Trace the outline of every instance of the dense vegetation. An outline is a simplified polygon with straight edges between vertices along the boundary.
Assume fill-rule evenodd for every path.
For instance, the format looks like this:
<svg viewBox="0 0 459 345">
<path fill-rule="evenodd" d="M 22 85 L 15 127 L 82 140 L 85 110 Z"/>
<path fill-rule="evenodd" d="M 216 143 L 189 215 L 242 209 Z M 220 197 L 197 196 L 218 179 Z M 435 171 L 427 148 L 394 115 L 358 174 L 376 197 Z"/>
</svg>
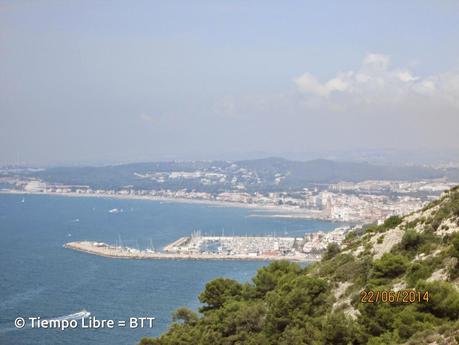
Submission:
<svg viewBox="0 0 459 345">
<path fill-rule="evenodd" d="M 155 339 L 142 339 L 140 345 L 219 344 L 224 345 L 237 344 L 258 345 L 271 344 L 287 345 L 326 344 L 369 344 L 373 345 L 402 344 L 459 344 L 459 294 L 458 290 L 459 262 L 459 189 L 456 187 L 439 200 L 431 204 L 413 217 L 391 217 L 383 225 L 366 227 L 363 231 L 350 233 L 341 248 L 330 246 L 322 261 L 304 268 L 296 264 L 282 261 L 273 263 L 260 269 L 250 283 L 242 284 L 233 280 L 220 278 L 208 283 L 199 298 L 203 305 L 198 314 L 183 307 L 174 313 L 172 326 L 164 335 Z M 361 303 L 360 291 L 381 290 L 414 289 L 418 291 L 429 291 L 429 300 L 412 303 Z M 386 238 L 398 233 L 402 234 L 388 250 L 377 255 L 379 245 L 383 246 Z"/>
</svg>

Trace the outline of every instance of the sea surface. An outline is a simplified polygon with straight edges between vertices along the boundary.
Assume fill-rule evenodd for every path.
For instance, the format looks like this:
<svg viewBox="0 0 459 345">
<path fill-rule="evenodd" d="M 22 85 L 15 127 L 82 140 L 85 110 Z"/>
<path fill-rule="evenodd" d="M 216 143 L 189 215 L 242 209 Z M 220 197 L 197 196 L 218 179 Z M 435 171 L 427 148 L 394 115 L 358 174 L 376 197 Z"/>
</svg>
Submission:
<svg viewBox="0 0 459 345">
<path fill-rule="evenodd" d="M 197 310 L 200 305 L 197 297 L 209 280 L 219 277 L 227 277 L 244 282 L 250 280 L 257 269 L 268 263 L 241 261 L 129 260 L 105 258 L 65 249 L 62 245 L 68 241 L 90 240 L 114 243 L 120 240 L 126 245 L 142 248 L 152 246 L 160 248 L 180 237 L 190 235 L 191 231 L 199 230 L 203 233 L 245 235 L 277 234 L 284 236 L 301 236 L 305 232 L 334 229 L 339 224 L 322 221 L 250 217 L 258 211 L 250 209 L 154 201 L 35 195 L 0 195 L 0 344 L 102 344 L 121 345 L 136 344 L 143 336 L 157 336 L 166 330 L 171 321 L 171 313 L 181 305 Z M 80 312 L 83 308 L 99 319 L 127 320 L 131 317 L 156 317 L 153 328 L 76 329 L 58 330 L 33 329 L 28 325 L 21 329 L 14 328 L 14 320 L 18 317 L 40 317 L 46 319 L 61 317 Z"/>
</svg>

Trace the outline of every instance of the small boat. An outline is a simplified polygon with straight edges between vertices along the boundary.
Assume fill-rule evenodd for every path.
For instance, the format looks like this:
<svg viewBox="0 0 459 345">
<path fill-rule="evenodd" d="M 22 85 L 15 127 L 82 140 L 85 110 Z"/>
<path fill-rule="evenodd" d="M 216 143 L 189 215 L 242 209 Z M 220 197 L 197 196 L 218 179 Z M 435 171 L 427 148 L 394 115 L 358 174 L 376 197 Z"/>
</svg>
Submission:
<svg viewBox="0 0 459 345">
<path fill-rule="evenodd" d="M 85 309 L 82 309 L 82 310 L 76 313 L 71 314 L 55 318 L 49 319 L 50 320 L 78 320 L 89 317 L 91 314 L 90 312 Z"/>
<path fill-rule="evenodd" d="M 90 316 L 91 314 L 90 312 L 85 309 L 82 309 L 80 312 L 81 318 L 86 318 Z"/>
</svg>

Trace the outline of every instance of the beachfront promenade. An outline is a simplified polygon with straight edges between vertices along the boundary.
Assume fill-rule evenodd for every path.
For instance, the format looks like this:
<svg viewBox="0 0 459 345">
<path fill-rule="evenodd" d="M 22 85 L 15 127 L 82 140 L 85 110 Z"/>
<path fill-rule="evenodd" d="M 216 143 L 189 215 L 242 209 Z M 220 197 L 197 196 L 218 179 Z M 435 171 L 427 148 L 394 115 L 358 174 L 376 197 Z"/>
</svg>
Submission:
<svg viewBox="0 0 459 345">
<path fill-rule="evenodd" d="M 115 246 L 100 242 L 83 241 L 66 243 L 63 247 L 70 249 L 90 254 L 112 258 L 129 259 L 152 259 L 163 260 L 167 259 L 178 260 L 235 260 L 258 261 L 288 260 L 291 261 L 317 261 L 318 257 L 300 253 L 285 255 L 272 255 L 260 254 L 256 255 L 250 254 L 233 254 L 211 253 L 197 253 L 175 252 L 161 252 L 149 250 L 142 250 L 126 247 Z M 175 244 L 183 243 L 188 238 L 182 238 L 165 247 L 169 249 Z"/>
</svg>

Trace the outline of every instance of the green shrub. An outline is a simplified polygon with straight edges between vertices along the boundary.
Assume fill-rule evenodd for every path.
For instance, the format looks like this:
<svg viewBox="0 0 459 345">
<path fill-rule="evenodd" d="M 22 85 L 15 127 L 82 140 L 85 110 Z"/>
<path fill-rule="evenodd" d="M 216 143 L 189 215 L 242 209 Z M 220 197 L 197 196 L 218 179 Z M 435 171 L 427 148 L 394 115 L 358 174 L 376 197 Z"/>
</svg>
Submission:
<svg viewBox="0 0 459 345">
<path fill-rule="evenodd" d="M 419 280 L 424 280 L 431 276 L 433 270 L 431 266 L 424 262 L 422 263 L 414 262 L 416 263 L 411 264 L 407 271 L 407 280 L 408 286 L 412 287 L 416 285 Z"/>
<path fill-rule="evenodd" d="M 435 328 L 432 324 L 428 322 L 424 322 L 424 319 L 427 314 L 417 312 L 415 309 L 415 306 L 408 306 L 401 311 L 397 316 L 394 322 L 394 326 L 397 330 L 397 332 L 401 339 L 405 340 L 409 338 L 416 333 L 424 330 L 430 328 Z"/>
<path fill-rule="evenodd" d="M 363 228 L 365 234 L 371 233 L 375 233 L 379 231 L 379 226 L 375 224 L 370 224 L 372 225 L 368 225 L 364 227 L 364 230 Z"/>
<path fill-rule="evenodd" d="M 451 256 L 452 256 L 459 259 L 459 233 L 455 233 L 452 237 L 451 235 L 451 242 L 452 246 L 451 251 Z"/>
<path fill-rule="evenodd" d="M 242 289 L 242 285 L 238 282 L 230 279 L 218 278 L 206 284 L 205 290 L 199 295 L 199 299 L 201 303 L 207 304 L 201 308 L 201 311 L 205 311 L 214 309 L 222 307 L 224 303 L 229 300 L 241 298 Z"/>
<path fill-rule="evenodd" d="M 411 258 L 415 256 L 418 253 L 423 253 L 427 254 L 441 242 L 441 239 L 432 232 L 418 232 L 412 229 L 405 230 L 405 232 L 399 245 L 395 246 L 392 252 L 397 252 L 406 255 Z"/>
<path fill-rule="evenodd" d="M 273 291 L 267 294 L 266 299 L 268 310 L 266 320 L 268 328 L 270 333 L 274 333 L 283 332 L 288 325 L 292 325 L 297 323 L 302 324 L 303 320 L 323 315 L 330 305 L 329 292 L 328 285 L 325 280 L 301 275 L 291 279 L 286 279 Z"/>
<path fill-rule="evenodd" d="M 377 278 L 394 278 L 404 273 L 408 266 L 408 262 L 407 258 L 401 255 L 397 255 L 390 253 L 386 253 L 379 259 L 374 261 L 373 264 L 372 277 Z"/>
<path fill-rule="evenodd" d="M 446 317 L 452 320 L 459 318 L 459 293 L 456 289 L 446 282 L 438 281 L 432 282 L 420 281 L 415 288 L 418 290 L 429 292 L 429 302 L 419 304 L 419 308 L 421 311 L 428 312 L 438 317 L 442 318 Z"/>
<path fill-rule="evenodd" d="M 329 345 L 345 345 L 355 343 L 359 336 L 359 329 L 357 323 L 348 317 L 342 312 L 338 312 L 327 316 L 324 320 L 322 326 L 322 330 L 324 342 L 322 343 Z"/>
<path fill-rule="evenodd" d="M 186 324 L 196 324 L 198 320 L 198 315 L 191 310 L 187 308 L 181 307 L 183 308 L 179 308 L 173 313 L 172 317 L 172 321 L 175 322 L 182 322 Z"/>
<path fill-rule="evenodd" d="M 410 229 L 406 231 L 405 232 L 400 243 L 400 246 L 403 250 L 408 251 L 416 251 L 423 242 L 423 236 L 419 233 L 412 229 Z"/>
<path fill-rule="evenodd" d="M 347 281 L 354 280 L 359 281 L 361 276 L 366 275 L 366 271 L 369 269 L 364 265 L 365 260 L 358 260 L 351 254 L 346 253 L 336 255 L 333 259 L 326 261 L 322 261 L 317 274 L 321 277 L 327 277 L 334 281 Z"/>
<path fill-rule="evenodd" d="M 395 215 L 386 219 L 382 226 L 383 228 L 388 229 L 392 229 L 396 227 L 402 223 L 403 219 L 401 216 Z"/>
<path fill-rule="evenodd" d="M 389 345 L 396 344 L 397 342 L 397 338 L 391 333 L 385 333 L 378 337 L 371 337 L 367 343 L 367 345 Z"/>
<path fill-rule="evenodd" d="M 256 275 L 253 279 L 255 286 L 255 297 L 263 297 L 266 293 L 275 289 L 280 279 L 287 275 L 296 275 L 300 273 L 301 269 L 298 264 L 281 260 L 283 261 L 276 261 L 267 266 L 262 268 L 258 270 Z"/>
<path fill-rule="evenodd" d="M 323 260 L 329 260 L 334 257 L 340 252 L 340 248 L 338 244 L 336 243 L 329 243 L 327 247 L 326 251 L 323 256 Z"/>
</svg>

